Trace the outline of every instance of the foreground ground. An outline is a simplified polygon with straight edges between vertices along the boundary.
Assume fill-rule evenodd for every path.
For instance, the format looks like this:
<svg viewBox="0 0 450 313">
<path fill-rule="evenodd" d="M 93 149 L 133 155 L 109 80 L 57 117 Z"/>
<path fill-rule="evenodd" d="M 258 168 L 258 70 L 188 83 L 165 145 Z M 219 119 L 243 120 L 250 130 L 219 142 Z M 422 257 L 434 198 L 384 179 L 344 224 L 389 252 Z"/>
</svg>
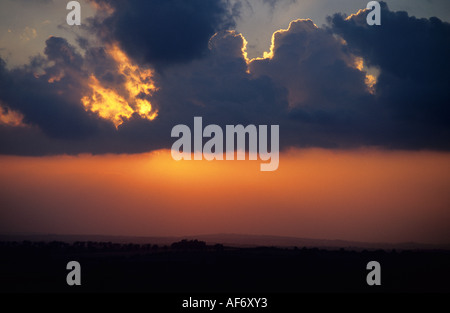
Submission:
<svg viewBox="0 0 450 313">
<path fill-rule="evenodd" d="M 254 248 L 229 248 L 221 245 L 207 246 L 204 242 L 194 241 L 184 241 L 168 246 L 105 243 L 97 242 L 76 242 L 71 244 L 62 242 L 27 242 L 0 242 L 0 268 L 1 292 L 190 292 L 233 292 L 270 293 L 287 292 L 291 293 L 306 292 L 450 292 L 450 251 L 442 250 L 420 251 L 374 251 L 326 250 L 310 248 L 281 249 L 268 247 Z M 81 286 L 67 286 L 66 277 L 69 272 L 66 268 L 67 263 L 74 260 L 81 264 Z M 369 272 L 366 268 L 367 263 L 374 260 L 381 264 L 381 286 L 367 286 L 366 277 Z"/>
</svg>

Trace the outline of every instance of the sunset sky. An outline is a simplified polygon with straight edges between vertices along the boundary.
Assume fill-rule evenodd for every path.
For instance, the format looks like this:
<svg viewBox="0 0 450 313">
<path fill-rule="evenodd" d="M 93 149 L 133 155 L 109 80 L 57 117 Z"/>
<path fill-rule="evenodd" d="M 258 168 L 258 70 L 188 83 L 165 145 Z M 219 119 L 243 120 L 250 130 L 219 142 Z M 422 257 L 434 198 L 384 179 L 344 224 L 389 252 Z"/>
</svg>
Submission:
<svg viewBox="0 0 450 313">
<path fill-rule="evenodd" d="M 82 26 L 69 26 L 66 22 L 66 0 L 17 1 L 3 0 L 0 4 L 0 233 L 90 234 L 152 236 L 177 236 L 223 233 L 254 234 L 376 242 L 450 243 L 450 8 L 449 1 L 389 1 L 381 3 L 381 26 L 367 26 L 367 1 L 235 0 L 81 1 Z M 261 161 L 174 161 L 171 155 L 171 129 L 179 123 L 193 128 L 194 116 L 202 116 L 204 125 L 280 125 L 280 167 L 274 172 L 260 172 Z"/>
</svg>

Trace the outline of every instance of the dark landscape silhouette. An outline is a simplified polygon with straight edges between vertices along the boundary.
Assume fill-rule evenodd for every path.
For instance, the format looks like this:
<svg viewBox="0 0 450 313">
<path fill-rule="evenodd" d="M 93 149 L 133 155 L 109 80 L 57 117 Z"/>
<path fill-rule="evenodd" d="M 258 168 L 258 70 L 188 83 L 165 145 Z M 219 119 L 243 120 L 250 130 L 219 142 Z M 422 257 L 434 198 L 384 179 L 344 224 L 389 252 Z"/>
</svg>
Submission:
<svg viewBox="0 0 450 313">
<path fill-rule="evenodd" d="M 0 245 L 0 268 L 1 292 L 148 292 L 157 293 L 198 292 L 221 292 L 282 293 L 316 292 L 450 292 L 450 251 L 443 249 L 392 249 L 388 250 L 374 249 L 290 247 L 232 247 L 219 243 L 211 244 L 195 239 L 186 239 L 163 245 L 150 243 L 123 243 L 100 241 L 6 241 L 3 236 Z M 366 282 L 366 264 L 373 259 L 381 264 L 382 286 L 368 286 Z M 81 264 L 81 286 L 67 286 L 66 281 L 66 264 L 73 259 Z"/>
</svg>

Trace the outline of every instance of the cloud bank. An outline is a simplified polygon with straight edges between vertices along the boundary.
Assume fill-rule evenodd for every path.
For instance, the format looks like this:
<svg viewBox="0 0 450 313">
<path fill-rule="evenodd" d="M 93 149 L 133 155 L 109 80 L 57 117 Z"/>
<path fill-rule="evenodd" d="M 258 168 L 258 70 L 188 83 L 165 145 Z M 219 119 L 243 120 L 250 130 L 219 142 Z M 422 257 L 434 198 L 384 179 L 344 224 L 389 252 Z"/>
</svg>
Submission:
<svg viewBox="0 0 450 313">
<path fill-rule="evenodd" d="M 363 10 L 349 17 L 338 14 L 328 17 L 328 26 L 319 28 L 310 20 L 293 20 L 288 28 L 273 34 L 271 50 L 262 58 L 247 60 L 245 49 L 247 43 L 244 37 L 233 30 L 234 20 L 239 14 L 238 6 L 232 7 L 227 1 L 177 1 L 135 1 L 119 2 L 95 0 L 99 12 L 86 27 L 86 32 L 97 40 L 78 39 L 83 51 L 78 51 L 63 38 L 52 37 L 47 40 L 44 54 L 35 57 L 24 67 L 9 70 L 4 61 L 0 61 L 0 112 L 12 112 L 21 117 L 20 123 L 0 122 L 0 154 L 36 155 L 91 153 L 135 153 L 170 147 L 173 141 L 169 134 L 172 127 L 180 123 L 192 125 L 194 116 L 202 116 L 205 124 L 279 124 L 281 148 L 298 147 L 348 148 L 371 146 L 393 149 L 450 149 L 450 79 L 448 75 L 450 68 L 450 25 L 436 18 L 418 19 L 403 12 L 393 12 L 382 2 L 382 26 L 369 26 L 365 23 L 367 11 Z"/>
</svg>

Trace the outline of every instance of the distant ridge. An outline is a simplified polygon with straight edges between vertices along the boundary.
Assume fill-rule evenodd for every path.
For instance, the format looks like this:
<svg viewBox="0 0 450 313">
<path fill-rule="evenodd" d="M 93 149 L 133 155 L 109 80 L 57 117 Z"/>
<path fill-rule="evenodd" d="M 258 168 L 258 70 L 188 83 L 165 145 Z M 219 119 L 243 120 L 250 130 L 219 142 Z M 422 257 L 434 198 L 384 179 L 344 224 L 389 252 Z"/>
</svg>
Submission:
<svg viewBox="0 0 450 313">
<path fill-rule="evenodd" d="M 444 245 L 437 245 L 411 242 L 399 243 L 375 243 L 352 241 L 303 238 L 282 236 L 258 235 L 232 234 L 205 234 L 207 235 L 189 236 L 185 238 L 190 239 L 198 239 L 206 242 L 209 244 L 220 243 L 226 246 L 251 247 L 264 246 L 284 247 L 289 248 L 297 247 L 300 248 L 304 247 L 311 248 L 315 247 L 320 248 L 336 249 L 345 248 L 352 248 L 356 250 L 367 249 L 383 249 L 388 250 L 397 249 L 402 250 L 427 249 L 450 249 L 450 244 Z"/>
<path fill-rule="evenodd" d="M 260 235 L 234 234 L 209 234 L 182 236 L 123 236 L 101 235 L 66 235 L 56 234 L 19 233 L 15 234 L 0 234 L 0 241 L 16 241 L 20 242 L 25 240 L 32 241 L 61 241 L 71 243 L 78 241 L 88 241 L 105 242 L 124 243 L 169 245 L 180 240 L 185 239 L 191 240 L 196 239 L 204 241 L 209 245 L 218 244 L 231 247 L 256 247 L 305 248 L 339 249 L 342 248 L 356 250 L 371 249 L 369 250 L 377 249 L 390 250 L 394 249 L 401 250 L 420 250 L 441 249 L 450 250 L 450 244 L 442 245 L 437 245 L 411 242 L 399 243 L 375 243 L 352 241 L 302 238 L 282 236 Z"/>
</svg>

